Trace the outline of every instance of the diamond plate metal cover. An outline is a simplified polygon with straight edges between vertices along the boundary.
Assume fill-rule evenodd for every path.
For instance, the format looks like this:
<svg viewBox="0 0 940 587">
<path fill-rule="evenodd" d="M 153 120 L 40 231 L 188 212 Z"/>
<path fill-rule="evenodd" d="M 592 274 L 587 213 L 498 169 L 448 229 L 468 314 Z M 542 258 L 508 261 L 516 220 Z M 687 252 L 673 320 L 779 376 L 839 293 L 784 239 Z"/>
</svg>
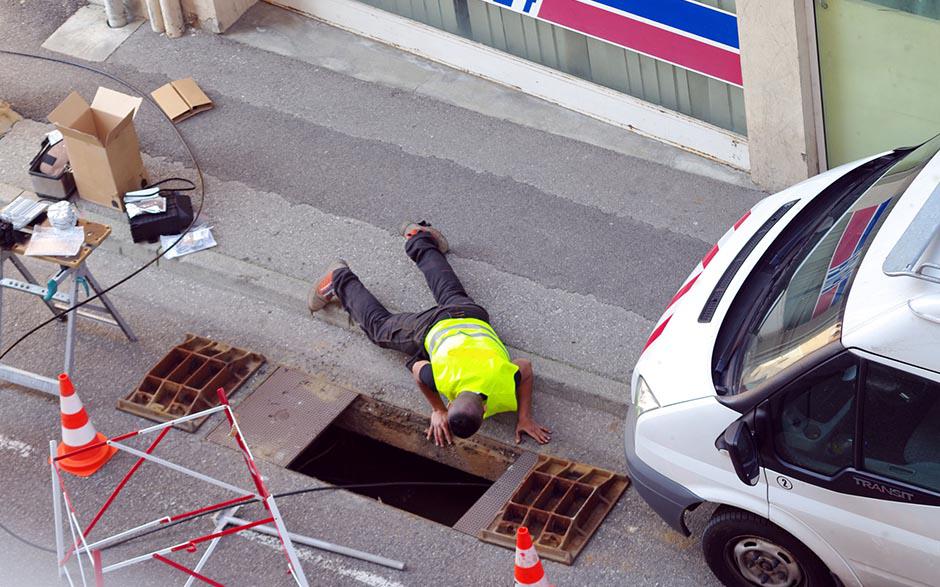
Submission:
<svg viewBox="0 0 940 587">
<path fill-rule="evenodd" d="M 534 453 L 525 450 L 517 459 L 494 483 L 480 498 L 457 522 L 452 528 L 463 533 L 476 537 L 489 525 L 510 499 L 518 487 L 538 462 L 538 456 Z"/>
<path fill-rule="evenodd" d="M 249 443 L 253 454 L 258 458 L 285 467 L 339 416 L 342 411 L 357 397 L 357 393 L 331 382 L 328 377 L 321 374 L 311 374 L 280 366 L 234 410 L 240 427 Z M 231 448 L 236 448 L 229 434 L 229 424 L 223 420 L 206 438 L 212 442 Z"/>
</svg>

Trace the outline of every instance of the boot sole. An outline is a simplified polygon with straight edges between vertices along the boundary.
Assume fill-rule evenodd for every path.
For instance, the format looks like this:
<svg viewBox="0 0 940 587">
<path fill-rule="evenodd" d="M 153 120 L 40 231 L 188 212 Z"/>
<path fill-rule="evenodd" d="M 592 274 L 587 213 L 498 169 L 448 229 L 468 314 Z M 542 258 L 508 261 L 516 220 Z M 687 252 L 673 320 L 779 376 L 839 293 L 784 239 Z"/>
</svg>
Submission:
<svg viewBox="0 0 940 587">
<path fill-rule="evenodd" d="M 449 245 L 446 238 L 441 231 L 432 226 L 430 227 L 420 227 L 425 231 L 430 232 L 435 239 L 439 250 L 442 254 L 446 254 L 449 250 Z M 405 236 L 407 227 L 412 224 L 417 224 L 416 222 L 408 221 L 400 227 L 400 235 Z"/>
</svg>

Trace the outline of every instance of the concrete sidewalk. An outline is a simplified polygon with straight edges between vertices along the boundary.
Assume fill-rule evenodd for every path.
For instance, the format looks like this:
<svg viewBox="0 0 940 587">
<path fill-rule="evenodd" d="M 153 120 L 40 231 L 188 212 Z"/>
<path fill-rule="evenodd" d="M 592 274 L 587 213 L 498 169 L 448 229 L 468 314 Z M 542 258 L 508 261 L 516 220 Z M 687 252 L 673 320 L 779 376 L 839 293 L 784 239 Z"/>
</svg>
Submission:
<svg viewBox="0 0 940 587">
<path fill-rule="evenodd" d="M 141 420 L 112 409 L 157 358 L 190 330 L 261 351 L 273 361 L 328 374 L 365 392 L 413 410 L 427 411 L 399 355 L 375 348 L 335 310 L 310 318 L 303 304 L 307 287 L 331 259 L 342 255 L 390 308 L 416 310 L 433 303 L 420 274 L 404 254 L 397 228 L 404 218 L 427 218 L 446 231 L 453 250 L 449 257 L 471 294 L 490 310 L 495 326 L 517 356 L 531 356 L 538 376 L 536 414 L 556 431 L 546 452 L 623 471 L 621 414 L 629 397 L 629 371 L 661 311 L 693 265 L 737 218 L 763 195 L 727 169 L 557 107 L 259 3 L 225 37 L 194 33 L 172 42 L 142 26 L 100 66 L 148 92 L 172 79 L 193 75 L 214 100 L 217 108 L 179 124 L 208 178 L 204 217 L 213 226 L 220 247 L 155 267 L 115 292 L 114 297 L 142 338 L 139 345 L 127 345 L 116 334 L 82 325 L 76 382 L 100 429 L 114 433 L 139 427 Z M 475 584 L 506 581 L 507 551 L 480 543 L 442 527 L 347 493 L 287 506 L 296 531 L 406 559 L 413 571 L 390 577 L 337 558 L 315 555 L 308 560 L 323 585 Z M 693 540 L 679 539 L 629 490 L 573 568 L 549 564 L 550 578 L 559 585 L 708 584 L 711 579 Z M 0 509 L 0 520 L 46 544 L 51 543 L 46 472 L 37 453 L 58 433 L 53 402 L 11 387 L 0 387 L 0 464 L 22 471 L 3 492 L 14 498 Z M 121 90 L 114 82 L 69 67 L 0 55 L 1 97 L 27 118 L 0 139 L 0 198 L 9 199 L 30 186 L 25 168 L 47 126 L 45 116 L 73 88 L 89 98 L 99 84 Z M 38 46 L 78 5 L 70 1 L 54 8 L 0 8 L 0 47 L 47 54 Z M 143 106 L 136 123 L 152 179 L 195 176 L 172 132 L 151 105 Z M 154 248 L 131 243 L 126 225 L 114 212 L 82 204 L 83 215 L 110 223 L 115 233 L 93 260 L 93 269 L 107 285 L 152 257 Z M 260 557 L 239 537 L 212 576 L 236 583 L 259 568 L 276 569 L 277 552 Z M 236 455 L 180 433 L 175 449 L 224 476 L 238 470 Z M 144 504 L 185 507 L 200 489 L 154 472 L 145 481 L 150 487 L 175 488 L 138 496 Z M 14 353 L 15 365 L 56 370 L 46 351 L 59 341 L 54 327 L 35 336 Z M 27 302 L 14 302 L 15 329 L 23 331 L 43 317 L 44 307 Z M 310 484 L 311 479 L 271 466 L 265 470 L 278 490 Z M 43 556 L 16 544 L 0 555 L 0 569 Z M 486 425 L 486 435 L 510 441 L 513 419 L 500 417 Z M 166 584 L 161 571 L 123 577 L 126 582 Z M 31 446 L 29 459 L 4 447 Z M 707 512 L 698 512 L 692 522 L 700 526 Z"/>
<path fill-rule="evenodd" d="M 452 261 L 471 293 L 489 310 L 508 345 L 532 357 L 547 389 L 584 394 L 587 401 L 624 403 L 631 366 L 665 304 L 698 258 L 761 194 L 756 192 L 489 116 L 382 83 L 360 81 L 369 62 L 373 70 L 423 88 L 442 86 L 454 78 L 466 78 L 459 83 L 487 87 L 486 104 L 498 103 L 507 114 L 535 110 L 542 120 L 577 118 L 587 130 L 602 124 L 482 80 L 452 72 L 266 5 L 258 5 L 225 37 L 194 34 L 172 42 L 142 27 L 112 55 L 105 67 L 146 90 L 192 74 L 212 96 L 218 107 L 183 123 L 180 128 L 192 143 L 210 182 L 205 214 L 215 227 L 221 246 L 209 266 L 224 275 L 252 275 L 261 298 L 301 301 L 307 284 L 336 256 L 343 256 L 390 308 L 416 310 L 432 303 L 420 277 L 402 253 L 396 230 L 404 218 L 427 218 L 445 230 L 453 246 Z M 5 67 L 31 75 L 12 79 L 5 97 L 27 117 L 40 121 L 73 86 L 89 95 L 101 80 L 58 66 L 0 57 Z M 187 173 L 173 136 L 153 108 L 143 108 L 137 124 L 154 178 Z M 260 43 L 257 29 L 263 26 L 272 39 L 317 39 L 318 43 L 291 43 L 296 53 L 343 70 L 330 46 L 346 45 L 355 57 L 355 78 L 230 40 Z M 5 146 L 0 181 L 26 187 L 23 164 L 42 128 L 27 126 L 12 133 Z M 675 150 L 622 131 L 627 144 L 645 144 L 644 154 Z"/>
</svg>

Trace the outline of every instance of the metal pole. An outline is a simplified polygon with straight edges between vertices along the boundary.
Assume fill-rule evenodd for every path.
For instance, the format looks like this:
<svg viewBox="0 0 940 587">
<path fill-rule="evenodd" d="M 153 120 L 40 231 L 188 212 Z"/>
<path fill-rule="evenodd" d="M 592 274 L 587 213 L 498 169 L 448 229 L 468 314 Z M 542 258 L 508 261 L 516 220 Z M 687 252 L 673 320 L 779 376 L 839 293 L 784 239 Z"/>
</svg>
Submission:
<svg viewBox="0 0 940 587">
<path fill-rule="evenodd" d="M 62 528 L 62 507 L 58 476 L 55 469 L 56 465 L 54 459 L 56 452 L 56 442 L 51 439 L 49 444 L 50 452 L 50 462 L 52 482 L 53 504 L 55 527 L 56 553 L 59 583 L 61 584 L 63 575 L 64 544 L 64 540 Z"/>
<path fill-rule="evenodd" d="M 136 342 L 137 339 L 130 327 L 121 316 L 116 308 L 105 294 L 101 293 L 102 288 L 85 264 L 82 264 L 83 275 L 91 287 L 99 297 L 104 306 L 124 333 L 127 338 L 132 342 Z"/>
<path fill-rule="evenodd" d="M 404 570 L 405 563 L 343 546 L 288 532 L 289 539 L 294 542 L 322 550 L 377 564 L 389 568 L 397 570 Z M 239 526 L 248 524 L 248 521 L 227 513 L 220 518 L 220 522 Z M 266 525 L 250 528 L 253 531 L 275 537 L 279 537 L 276 529 Z"/>
<path fill-rule="evenodd" d="M 67 315 L 64 368 L 63 372 L 67 375 L 71 376 L 71 368 L 74 358 L 74 342 L 77 318 L 74 312 L 69 312 Z M 70 272 L 71 282 L 69 289 L 69 308 L 73 307 L 78 301 L 78 292 L 79 290 L 78 281 L 81 274 L 81 266 Z"/>
<path fill-rule="evenodd" d="M 136 431 L 136 435 L 141 435 L 153 432 L 191 420 L 211 415 L 217 412 L 223 411 L 227 408 L 223 405 L 213 407 L 196 413 L 181 417 L 174 420 L 150 426 Z"/>
<path fill-rule="evenodd" d="M 147 9 L 149 18 L 153 32 L 159 33 L 165 30 L 163 17 L 160 6 L 159 0 L 146 0 Z"/>
<path fill-rule="evenodd" d="M 127 23 L 127 14 L 122 0 L 104 0 L 108 26 L 112 28 L 119 28 L 124 27 Z"/>
<path fill-rule="evenodd" d="M 160 7 L 163 18 L 165 32 L 167 37 L 174 38 L 181 37 L 186 27 L 182 10 L 180 0 L 160 0 Z"/>
<path fill-rule="evenodd" d="M 240 488 L 179 465 L 121 444 L 117 442 L 109 441 L 107 444 L 134 455 L 167 467 L 184 474 L 191 476 L 208 483 L 223 488 L 241 495 L 246 495 L 258 497 L 255 493 Z"/>
<path fill-rule="evenodd" d="M 271 514 L 276 528 L 276 533 L 281 541 L 287 555 L 290 566 L 290 570 L 295 581 L 300 587 L 309 587 L 309 585 L 290 537 L 273 497 L 269 494 L 264 501 L 266 507 Z"/>
<path fill-rule="evenodd" d="M 8 258 L 13 265 L 29 283 L 41 287 L 32 274 L 28 269 L 15 255 L 12 255 Z M 57 315 L 58 311 L 51 301 L 47 301 L 43 299 L 44 304 L 48 307 L 53 314 Z M 65 320 L 63 316 L 60 320 Z M 0 274 L 0 278 L 2 278 L 2 274 Z"/>
<path fill-rule="evenodd" d="M 214 551 L 222 537 L 216 537 L 211 542 L 197 564 L 192 570 L 196 573 L 200 573 L 202 569 Z M 233 516 L 241 506 L 234 506 L 221 514 L 218 519 L 215 527 L 212 533 L 216 534 L 222 531 L 229 522 L 224 521 L 230 516 Z M 184 587 L 191 587 L 195 579 L 195 576 L 191 576 L 184 585 Z"/>
</svg>

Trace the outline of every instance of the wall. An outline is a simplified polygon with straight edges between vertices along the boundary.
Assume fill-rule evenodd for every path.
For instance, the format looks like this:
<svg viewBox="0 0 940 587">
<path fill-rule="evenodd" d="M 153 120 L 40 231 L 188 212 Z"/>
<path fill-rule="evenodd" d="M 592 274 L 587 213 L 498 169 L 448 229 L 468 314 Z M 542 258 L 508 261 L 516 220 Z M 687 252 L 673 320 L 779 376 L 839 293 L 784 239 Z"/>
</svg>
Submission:
<svg viewBox="0 0 940 587">
<path fill-rule="evenodd" d="M 181 0 L 184 16 L 189 23 L 205 30 L 215 33 L 222 33 L 227 29 L 249 8 L 257 2 L 257 0 Z M 145 0 L 123 0 L 128 10 L 130 18 L 148 18 Z M 94 4 L 103 5 L 105 0 L 88 0 Z"/>
<path fill-rule="evenodd" d="M 856 0 L 828 0 L 825 8 L 817 8 L 820 62 L 827 145 L 830 165 L 835 165 L 900 146 L 916 144 L 940 133 L 940 23 L 940 9 L 936 3 L 911 4 L 911 8 L 934 9 L 925 16 L 892 9 L 885 6 L 900 3 L 880 0 L 876 3 Z"/>
<path fill-rule="evenodd" d="M 737 0 L 744 96 L 752 180 L 764 189 L 777 191 L 819 172 L 819 163 L 814 105 L 814 95 L 811 66 L 813 53 L 806 9 L 807 0 Z"/>
<path fill-rule="evenodd" d="M 532 17 L 483 0 L 359 0 L 365 3 L 472 40 L 483 44 L 661 106 L 744 136 L 747 134 L 742 88 L 704 75 Z M 735 8 L 734 0 L 702 0 L 702 3 L 733 13 Z"/>
<path fill-rule="evenodd" d="M 224 32 L 249 8 L 257 2 L 257 0 L 181 0 L 184 14 L 189 22 L 197 22 L 201 29 L 216 33 Z"/>
</svg>

